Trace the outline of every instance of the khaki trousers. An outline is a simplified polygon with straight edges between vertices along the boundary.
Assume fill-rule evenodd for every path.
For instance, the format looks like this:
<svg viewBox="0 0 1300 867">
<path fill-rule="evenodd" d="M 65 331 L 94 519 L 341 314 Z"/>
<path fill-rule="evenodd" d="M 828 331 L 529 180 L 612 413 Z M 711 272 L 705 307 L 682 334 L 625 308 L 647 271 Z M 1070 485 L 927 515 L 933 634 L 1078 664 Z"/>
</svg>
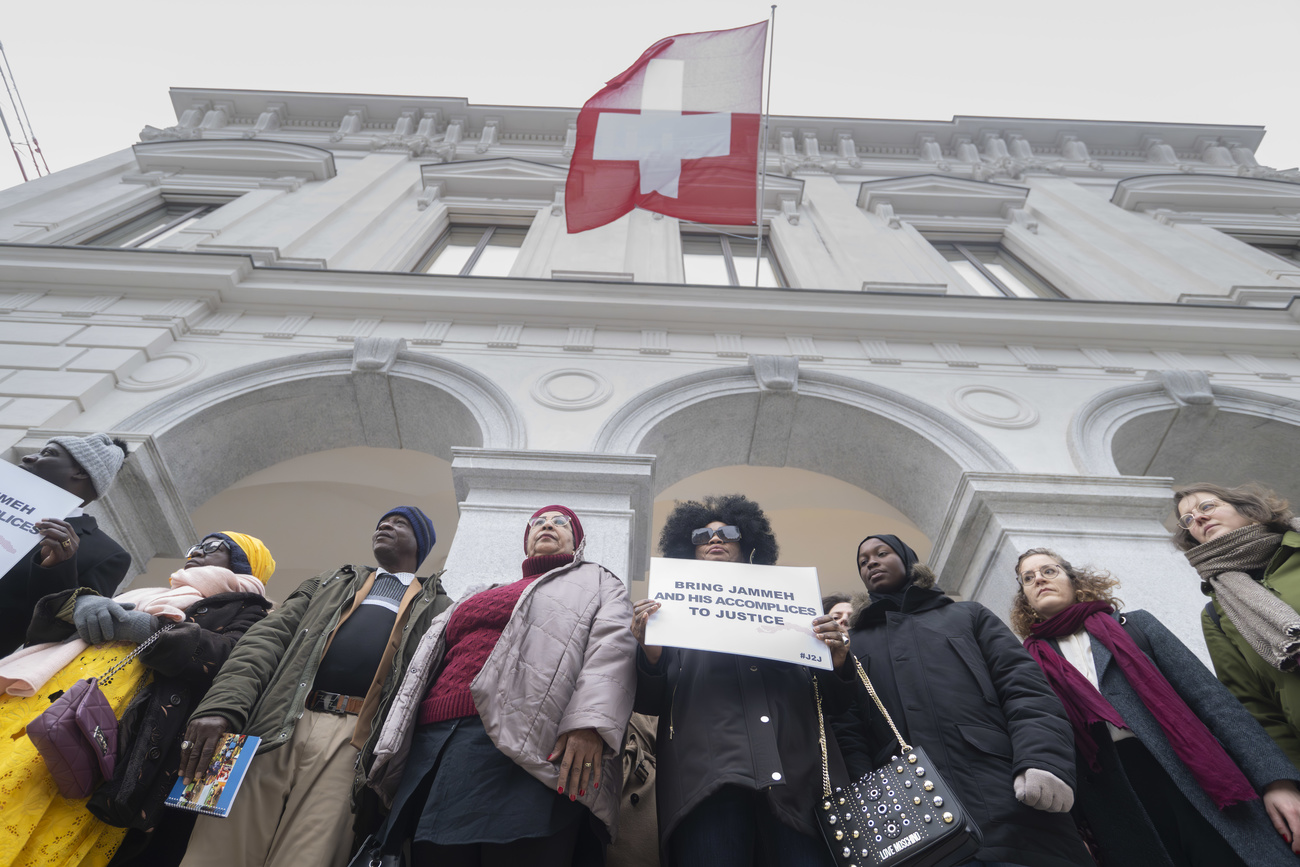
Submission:
<svg viewBox="0 0 1300 867">
<path fill-rule="evenodd" d="M 305 711 L 289 743 L 268 754 L 254 756 L 228 818 L 199 816 L 181 867 L 346 867 L 352 836 L 351 792 L 357 749 L 350 744 L 357 716 Z"/>
</svg>

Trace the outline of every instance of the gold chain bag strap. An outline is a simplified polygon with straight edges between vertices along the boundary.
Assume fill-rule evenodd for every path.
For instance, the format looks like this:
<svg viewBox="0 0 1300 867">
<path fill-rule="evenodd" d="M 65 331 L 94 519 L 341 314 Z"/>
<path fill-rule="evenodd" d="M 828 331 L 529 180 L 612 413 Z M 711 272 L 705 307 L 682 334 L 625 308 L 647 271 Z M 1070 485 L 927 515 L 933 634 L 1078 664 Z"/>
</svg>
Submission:
<svg viewBox="0 0 1300 867">
<path fill-rule="evenodd" d="M 73 799 L 87 798 L 102 780 L 112 778 L 116 766 L 118 723 L 115 712 L 99 686 L 108 683 L 161 635 L 175 626 L 171 621 L 151 635 L 101 676 L 79 680 L 65 691 L 51 695 L 51 706 L 26 726 L 26 733 L 37 749 L 63 797 Z"/>
<path fill-rule="evenodd" d="M 822 796 L 817 813 L 819 826 L 838 867 L 947 867 L 972 859 L 982 843 L 981 835 L 952 789 L 942 778 L 921 748 L 907 744 L 877 694 L 859 660 L 850 654 L 862 683 L 896 738 L 901 751 L 886 764 L 845 787 L 832 790 L 824 718 L 820 693 L 815 677 L 812 682 L 817 706 L 822 763 Z"/>
</svg>

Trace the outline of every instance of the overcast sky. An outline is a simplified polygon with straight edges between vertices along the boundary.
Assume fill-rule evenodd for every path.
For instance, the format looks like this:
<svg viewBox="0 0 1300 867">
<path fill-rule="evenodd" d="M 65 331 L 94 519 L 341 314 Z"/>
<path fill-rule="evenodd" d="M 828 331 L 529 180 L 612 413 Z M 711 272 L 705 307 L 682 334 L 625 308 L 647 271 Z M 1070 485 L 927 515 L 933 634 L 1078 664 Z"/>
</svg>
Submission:
<svg viewBox="0 0 1300 867">
<path fill-rule="evenodd" d="M 127 4 L 67 0 L 57 3 L 7 3 L 0 15 L 0 35 L 46 158 L 54 171 L 133 144 L 145 123 L 164 128 L 176 121 L 167 93 L 171 86 L 466 97 L 473 104 L 578 106 L 663 35 L 744 25 L 768 17 L 768 4 L 730 0 L 659 0 L 649 3 L 572 0 L 459 3 L 388 0 L 225 0 L 215 3 L 140 0 Z M 777 9 L 771 107 L 774 114 L 941 120 L 968 115 L 1264 125 L 1268 131 L 1257 157 L 1265 164 L 1285 169 L 1300 164 L 1300 112 L 1296 111 L 1295 36 L 1300 19 L 1299 0 L 1234 0 L 1230 2 L 1130 0 L 1048 3 L 1038 0 L 877 2 L 873 0 L 822 0 L 781 4 Z M 14 160 L 0 153 L 0 189 L 21 182 Z"/>
</svg>

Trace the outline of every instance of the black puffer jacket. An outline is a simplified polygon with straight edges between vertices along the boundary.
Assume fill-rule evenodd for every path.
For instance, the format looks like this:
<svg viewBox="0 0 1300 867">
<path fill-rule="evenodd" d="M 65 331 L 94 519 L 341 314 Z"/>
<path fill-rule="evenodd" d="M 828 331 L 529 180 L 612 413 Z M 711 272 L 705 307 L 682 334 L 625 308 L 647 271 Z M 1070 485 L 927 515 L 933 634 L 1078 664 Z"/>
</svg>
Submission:
<svg viewBox="0 0 1300 867">
<path fill-rule="evenodd" d="M 151 832 L 160 824 L 192 823 L 194 814 L 164 808 L 164 801 L 175 780 L 181 750 L 180 745 L 190 713 L 204 695 L 236 642 L 250 626 L 264 618 L 273 603 L 258 593 L 227 592 L 209 596 L 186 608 L 186 619 L 158 637 L 138 658 L 153 671 L 153 679 L 132 699 L 119 724 L 119 750 L 114 777 L 96 789 L 86 808 L 107 824 L 133 829 L 114 864 L 125 863 L 131 849 L 149 843 L 149 837 L 136 832 Z M 46 596 L 38 604 L 28 641 L 58 641 L 75 633 L 75 628 L 57 616 L 72 596 L 86 593 L 85 589 Z M 179 862 L 188 833 L 178 834 L 169 826 L 167 838 L 174 841 L 179 835 L 179 851 L 163 852 L 153 845 L 140 862 L 156 866 Z"/>
<path fill-rule="evenodd" d="M 652 666 L 638 648 L 636 712 L 658 716 L 656 796 L 662 859 L 669 863 L 668 838 L 685 816 L 707 797 L 728 784 L 766 792 L 771 811 L 783 824 L 819 839 L 813 811 L 821 790 L 821 760 L 811 669 L 798 665 L 736 655 L 665 647 L 657 666 Z M 825 710 L 829 714 L 848 710 L 852 694 L 848 684 L 830 672 L 816 671 Z M 847 776 L 832 734 L 828 731 L 833 785 L 842 785 Z"/>
<path fill-rule="evenodd" d="M 1063 709 L 1038 666 L 999 617 L 977 602 L 954 602 L 937 589 L 913 584 L 906 592 L 902 610 L 890 601 L 875 602 L 856 614 L 850 633 L 852 652 L 860 658 L 888 711 L 907 739 L 923 748 L 958 795 L 983 833 L 984 845 L 975 856 L 980 860 L 1020 864 L 1029 867 L 1093 867 L 1068 813 L 1049 813 L 1026 807 L 1014 799 L 1014 776 L 1032 767 L 1046 771 L 1075 787 L 1075 762 L 1072 730 Z M 892 741 L 864 688 L 858 691 L 861 727 L 870 731 L 887 756 Z"/>
</svg>

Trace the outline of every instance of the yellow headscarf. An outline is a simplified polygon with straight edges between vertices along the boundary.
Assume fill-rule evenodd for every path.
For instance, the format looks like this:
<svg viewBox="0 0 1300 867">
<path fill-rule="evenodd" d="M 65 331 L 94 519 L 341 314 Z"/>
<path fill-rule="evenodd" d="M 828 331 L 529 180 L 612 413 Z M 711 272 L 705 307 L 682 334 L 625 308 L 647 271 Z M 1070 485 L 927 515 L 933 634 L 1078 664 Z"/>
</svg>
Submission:
<svg viewBox="0 0 1300 867">
<path fill-rule="evenodd" d="M 275 570 L 276 564 L 268 548 L 258 538 L 248 535 L 231 531 L 222 531 L 216 534 L 210 534 L 224 537 L 237 546 L 247 560 L 251 574 L 258 579 L 265 585 L 272 576 Z M 232 557 L 232 567 L 233 561 L 237 558 Z"/>
</svg>

